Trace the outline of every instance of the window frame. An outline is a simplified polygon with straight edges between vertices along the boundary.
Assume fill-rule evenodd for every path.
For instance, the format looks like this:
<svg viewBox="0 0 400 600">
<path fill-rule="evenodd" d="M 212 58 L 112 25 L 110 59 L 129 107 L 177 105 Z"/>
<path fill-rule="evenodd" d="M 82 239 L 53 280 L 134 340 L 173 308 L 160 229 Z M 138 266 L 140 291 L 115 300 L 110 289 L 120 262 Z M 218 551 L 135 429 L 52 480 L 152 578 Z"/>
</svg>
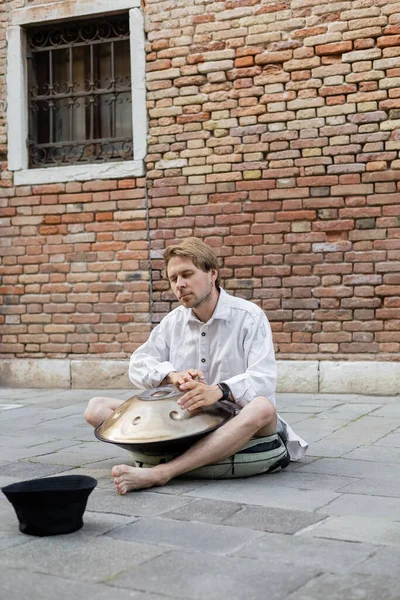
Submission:
<svg viewBox="0 0 400 600">
<path fill-rule="evenodd" d="M 7 112 L 8 134 L 8 169 L 14 172 L 14 185 L 30 185 L 76 181 L 130 177 L 139 177 L 144 175 L 144 161 L 146 154 L 147 129 L 144 20 L 140 8 L 140 0 L 74 0 L 69 2 L 60 1 L 53 4 L 21 8 L 13 11 L 10 25 L 7 30 L 8 49 L 7 54 Z M 133 149 L 133 160 L 107 162 L 100 164 L 91 164 L 36 168 L 29 168 L 29 163 L 27 142 L 28 136 L 28 116 L 26 40 L 26 27 L 81 18 L 100 18 L 109 13 L 114 13 L 129 11 L 132 103 Z"/>
</svg>

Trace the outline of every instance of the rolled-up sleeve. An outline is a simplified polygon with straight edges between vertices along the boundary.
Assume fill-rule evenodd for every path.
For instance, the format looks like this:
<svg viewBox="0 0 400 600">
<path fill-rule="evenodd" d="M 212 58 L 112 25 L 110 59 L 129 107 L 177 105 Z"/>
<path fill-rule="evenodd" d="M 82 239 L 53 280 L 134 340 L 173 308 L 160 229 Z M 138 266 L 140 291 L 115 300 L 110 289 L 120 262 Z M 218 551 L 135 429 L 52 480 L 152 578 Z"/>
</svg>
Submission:
<svg viewBox="0 0 400 600">
<path fill-rule="evenodd" d="M 149 389 L 159 386 L 165 377 L 171 372 L 176 370 L 173 365 L 169 360 L 169 350 L 162 324 L 158 324 L 152 332 L 148 340 L 139 348 L 133 353 L 130 359 L 129 372 L 130 381 L 136 386 L 140 388 Z"/>
<path fill-rule="evenodd" d="M 246 370 L 242 373 L 225 380 L 225 382 L 230 387 L 234 400 L 238 405 L 243 407 L 257 396 L 265 396 L 275 404 L 275 394 L 277 374 L 277 369 L 270 325 L 264 313 L 261 312 L 255 316 L 249 316 L 246 325 L 246 335 L 244 341 L 244 350 L 245 354 Z"/>
</svg>

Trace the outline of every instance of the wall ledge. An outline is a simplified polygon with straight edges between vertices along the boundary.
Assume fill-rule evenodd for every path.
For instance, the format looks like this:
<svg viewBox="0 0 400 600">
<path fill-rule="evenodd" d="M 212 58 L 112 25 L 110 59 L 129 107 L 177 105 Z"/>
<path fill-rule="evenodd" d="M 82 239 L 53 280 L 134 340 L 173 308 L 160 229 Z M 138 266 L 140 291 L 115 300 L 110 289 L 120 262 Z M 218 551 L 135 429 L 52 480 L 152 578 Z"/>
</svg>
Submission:
<svg viewBox="0 0 400 600">
<path fill-rule="evenodd" d="M 400 394 L 400 362 L 340 361 L 304 361 L 278 360 L 278 379 L 277 392 L 282 393 L 293 393 L 356 394 L 394 396 Z M 3 359 L 0 363 L 0 386 L 14 388 L 53 388 L 98 389 L 128 389 L 133 387 L 128 378 L 128 370 L 129 360 L 117 360 L 87 359 L 83 360 L 65 359 L 33 359 Z"/>
</svg>

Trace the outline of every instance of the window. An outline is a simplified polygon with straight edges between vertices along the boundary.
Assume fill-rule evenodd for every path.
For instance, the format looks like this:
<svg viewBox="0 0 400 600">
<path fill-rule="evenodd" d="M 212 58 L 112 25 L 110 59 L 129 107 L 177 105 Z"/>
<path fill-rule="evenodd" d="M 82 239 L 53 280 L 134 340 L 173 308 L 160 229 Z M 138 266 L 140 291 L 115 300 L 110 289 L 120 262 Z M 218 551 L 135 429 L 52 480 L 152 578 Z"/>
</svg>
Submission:
<svg viewBox="0 0 400 600">
<path fill-rule="evenodd" d="M 8 30 L 8 69 L 7 78 L 9 139 L 8 144 L 9 168 L 14 171 L 15 185 L 143 175 L 146 149 L 145 64 L 143 18 L 138 7 L 139 0 L 103 0 L 96 2 L 89 0 L 70 0 L 45 6 L 30 6 L 12 12 L 12 25 Z M 69 5 L 67 11 L 62 6 Z M 66 11 L 70 19 L 65 19 Z"/>
<path fill-rule="evenodd" d="M 129 15 L 121 15 L 107 20 L 81 21 L 46 28 L 42 27 L 29 29 L 27 33 L 29 136 L 29 167 L 38 167 L 133 159 L 133 155 L 129 31 Z"/>
</svg>

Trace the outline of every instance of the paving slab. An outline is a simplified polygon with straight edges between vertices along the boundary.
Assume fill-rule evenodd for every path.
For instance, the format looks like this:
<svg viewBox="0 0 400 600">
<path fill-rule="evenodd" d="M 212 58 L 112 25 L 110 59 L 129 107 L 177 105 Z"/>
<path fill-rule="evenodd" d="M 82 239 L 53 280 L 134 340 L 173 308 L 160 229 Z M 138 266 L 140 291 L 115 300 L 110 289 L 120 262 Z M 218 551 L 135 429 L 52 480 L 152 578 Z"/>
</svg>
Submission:
<svg viewBox="0 0 400 600">
<path fill-rule="evenodd" d="M 356 438 L 346 440 L 340 439 L 332 439 L 332 435 L 324 437 L 323 439 L 318 439 L 313 441 L 310 451 L 314 457 L 327 458 L 338 458 L 348 454 L 355 449 L 359 447 L 360 442 L 358 442 Z"/>
<path fill-rule="evenodd" d="M 190 498 L 161 494 L 151 491 L 140 491 L 122 496 L 116 494 L 115 489 L 109 490 L 100 490 L 96 488 L 89 497 L 87 506 L 88 510 L 100 512 L 106 512 L 131 516 L 146 517 L 150 517 L 160 515 L 171 510 L 183 507 L 190 502 Z"/>
<path fill-rule="evenodd" d="M 23 459 L 32 459 L 32 462 L 39 462 L 46 463 L 46 456 L 49 460 L 47 464 L 51 464 L 55 462 L 53 457 L 57 457 L 59 449 L 63 451 L 60 455 L 69 454 L 67 449 L 75 447 L 76 443 L 75 441 L 58 440 L 57 442 L 49 443 L 49 448 L 42 444 L 32 446 L 25 448 L 3 447 L 1 450 L 2 459 L 9 462 L 16 461 Z M 68 464 L 64 462 L 63 464 Z"/>
<path fill-rule="evenodd" d="M 183 550 L 193 550 L 213 554 L 225 554 L 234 552 L 248 542 L 254 540 L 262 534 L 247 528 L 235 527 L 225 527 L 206 523 L 194 522 L 183 522 L 159 517 L 139 520 L 131 524 L 113 530 L 106 536 L 121 540 L 129 540 L 151 544 L 156 540 L 156 543 L 164 546 L 177 547 Z"/>
<path fill-rule="evenodd" d="M 400 448 L 386 447 L 381 447 L 374 445 L 366 446 L 361 446 L 345 455 L 344 458 L 348 459 L 363 460 L 371 462 L 387 463 L 392 464 L 400 464 Z"/>
<path fill-rule="evenodd" d="M 56 465 L 38 463 L 28 462 L 11 462 L 0 467 L 0 476 L 16 477 L 20 480 L 39 478 L 53 475 L 60 472 L 60 466 L 54 466 Z M 66 475 L 69 469 L 66 465 L 62 470 Z"/>
<path fill-rule="evenodd" d="M 86 510 L 84 516 L 84 526 L 81 531 L 83 534 L 97 536 L 108 533 L 115 529 L 132 523 L 137 518 L 135 517 L 122 515 L 105 512 L 97 512 Z"/>
<path fill-rule="evenodd" d="M 219 524 L 235 514 L 242 509 L 243 505 L 235 502 L 204 499 L 195 499 L 190 501 L 185 505 L 173 510 L 164 513 L 164 518 L 174 519 L 182 521 L 191 521 L 202 522 L 212 524 Z"/>
<path fill-rule="evenodd" d="M 78 467 L 72 468 L 68 471 L 68 475 L 85 475 L 90 476 L 96 479 L 98 483 L 96 488 L 105 489 L 109 489 L 115 492 L 115 488 L 111 474 L 111 470 L 108 468 L 101 467 L 96 467 L 95 463 L 91 463 L 88 465 L 83 465 Z M 58 468 L 61 470 L 66 467 L 59 466 Z"/>
<path fill-rule="evenodd" d="M 43 436 L 40 430 L 40 436 L 37 435 L 37 432 L 29 435 L 25 432 L 23 436 L 10 435 L 4 432 L 3 431 L 0 437 L 0 448 L 28 448 L 31 446 L 58 441 L 54 435 Z M 14 431 L 13 425 L 9 428 Z"/>
<path fill-rule="evenodd" d="M 325 410 L 330 409 L 334 407 L 342 405 L 343 401 L 343 397 L 327 396 L 323 397 L 320 395 L 312 395 L 314 396 L 302 397 L 301 399 L 301 403 L 297 404 L 290 404 L 290 410 L 294 409 L 298 406 L 307 407 L 313 407 L 322 408 Z"/>
<path fill-rule="evenodd" d="M 321 414 L 317 415 L 307 415 L 307 418 L 302 420 L 300 425 L 297 426 L 296 429 L 299 427 L 307 427 L 307 432 L 311 430 L 320 430 L 322 429 L 326 436 L 326 432 L 332 432 L 346 425 L 349 421 L 346 419 L 334 417 L 328 417 L 329 411 L 325 411 Z"/>
<path fill-rule="evenodd" d="M 61 452 L 51 453 L 53 454 L 35 455 L 31 456 L 31 462 L 38 463 L 42 463 L 75 467 L 87 464 L 92 464 L 98 461 L 104 461 L 102 460 L 113 458 L 115 463 L 118 459 L 121 460 L 121 457 L 116 456 L 115 450 L 112 448 L 108 451 L 104 451 L 100 453 L 78 450 L 75 445 L 73 450 L 64 450 Z"/>
<path fill-rule="evenodd" d="M 394 577 L 398 578 L 400 561 L 400 547 L 395 547 L 386 547 L 379 550 L 372 556 L 366 560 L 352 567 L 352 571 L 358 573 L 363 573 L 367 575 L 375 575 L 389 578 Z"/>
<path fill-rule="evenodd" d="M 284 473 L 289 473 L 294 471 L 301 467 L 311 463 L 317 460 L 318 460 L 318 458 L 310 456 L 311 455 L 307 454 L 302 457 L 301 461 L 294 462 L 290 462 L 288 466 L 285 469 L 285 470 L 278 473 L 272 474 L 270 475 L 272 476 Z"/>
<path fill-rule="evenodd" d="M 400 546 L 400 523 L 388 519 L 375 517 L 365 517 L 352 514 L 353 515 L 338 516 L 327 519 L 313 528 L 300 533 L 299 535 L 307 535 L 337 540 L 372 543 L 377 545 Z"/>
<path fill-rule="evenodd" d="M 361 479 L 343 487 L 340 491 L 350 494 L 364 494 L 371 497 L 378 496 L 386 496 L 394 498 L 400 498 L 400 481 L 394 480 L 378 480 L 367 478 L 369 479 Z"/>
<path fill-rule="evenodd" d="M 132 589 L 140 589 L 148 592 L 164 594 L 175 599 L 212 600 L 220 600 L 225 597 L 231 600 L 259 600 L 265 598 L 269 600 L 282 600 L 291 592 L 302 586 L 319 572 L 310 565 L 308 568 L 294 566 L 290 569 L 272 556 L 269 561 L 226 556 L 222 559 L 216 559 L 217 556 L 193 551 L 185 553 L 174 551 L 145 563 L 138 568 L 129 570 L 110 581 L 108 585 Z"/>
<path fill-rule="evenodd" d="M 61 418 L 60 420 L 53 419 L 53 420 L 41 423 L 40 427 L 35 427 L 34 431 L 28 428 L 20 432 L 20 428 L 13 426 L 13 428 L 20 436 L 29 436 L 36 435 L 39 442 L 44 438 L 57 439 L 63 439 L 85 441 L 93 441 L 93 433 L 85 424 L 75 427 L 68 423 L 63 423 Z"/>
<path fill-rule="evenodd" d="M 16 533 L 9 533 L 11 534 L 2 533 L 0 536 L 0 550 L 2 550 L 15 546 L 22 544 L 27 543 L 27 540 L 22 538 L 20 534 Z M 0 584 L 0 588 L 3 592 L 3 590 Z M 15 526 L 14 529 L 15 532 Z"/>
<path fill-rule="evenodd" d="M 373 517 L 380 514 L 384 515 L 386 519 L 390 519 L 394 521 L 400 521 L 400 499 L 396 498 L 379 496 L 370 496 L 358 494 L 349 494 L 343 493 L 340 497 L 334 500 L 320 509 L 324 514 L 335 515 L 351 515 L 356 514 L 360 516 Z"/>
<path fill-rule="evenodd" d="M 390 579 L 382 577 L 374 577 L 354 574 L 346 575 L 333 575 L 325 574 L 307 583 L 303 588 L 288 596 L 287 600 L 379 600 L 399 600 L 398 580 L 394 577 Z"/>
<path fill-rule="evenodd" d="M 365 403 L 356 402 L 352 403 L 346 403 L 338 404 L 334 407 L 330 408 L 327 414 L 335 418 L 342 418 L 351 421 L 367 415 L 371 413 L 375 416 L 386 416 L 384 415 L 378 415 L 378 409 L 382 409 L 382 404 L 378 403 Z"/>
<path fill-rule="evenodd" d="M 400 448 L 400 430 L 396 429 L 394 432 L 384 436 L 377 440 L 374 444 L 375 446 L 379 446 L 395 448 Z"/>
<path fill-rule="evenodd" d="M 36 598 L 40 598 L 40 600 L 61 600 L 89 600 L 93 599 L 100 600 L 110 600 L 115 589 L 103 584 L 93 584 L 82 582 L 66 581 L 65 578 L 39 573 L 26 572 L 19 569 L 6 569 L 0 567 L 0 588 L 4 597 L 8 600 L 16 600 Z M 166 595 L 150 594 L 138 591 L 118 589 L 118 600 L 165 600 Z"/>
<path fill-rule="evenodd" d="M 305 490 L 330 490 L 336 492 L 348 491 L 347 486 L 358 483 L 360 481 L 358 478 L 317 473 L 319 474 L 300 472 L 288 472 L 285 469 L 280 475 L 283 481 L 282 484 L 290 488 Z"/>
<path fill-rule="evenodd" d="M 378 417 L 386 417 L 399 419 L 400 417 L 400 405 L 397 403 L 394 403 L 386 405 L 380 407 L 379 409 L 375 411 L 374 415 Z"/>
<path fill-rule="evenodd" d="M 372 561 L 381 551 L 380 547 L 369 544 L 364 544 L 326 539 L 319 539 L 298 535 L 292 536 L 269 533 L 240 548 L 235 554 L 239 556 L 269 560 L 271 556 L 271 548 L 275 557 L 280 557 L 290 570 L 291 565 L 299 566 L 303 565 L 305 569 L 312 565 L 324 572 L 339 573 L 343 574 L 353 570 L 359 572 L 365 572 L 364 565 Z"/>
<path fill-rule="evenodd" d="M 393 396 L 354 394 L 332 393 L 307 394 L 301 393 L 277 393 L 276 396 L 278 406 L 285 405 L 291 405 L 299 402 L 307 404 L 311 403 L 328 401 L 329 402 L 335 401 L 339 404 L 346 403 L 371 403 L 375 404 L 378 402 L 382 404 L 398 403 L 399 395 Z"/>
<path fill-rule="evenodd" d="M 333 459 L 327 458 L 322 458 L 305 465 L 300 465 L 296 472 L 318 473 L 369 479 L 400 480 L 400 464 L 393 465 L 389 464 L 374 463 L 366 461 L 354 460 L 350 460 L 342 458 Z"/>
<path fill-rule="evenodd" d="M 287 414 L 288 413 L 292 410 L 297 413 L 302 413 L 306 416 L 310 414 L 316 415 L 321 413 L 325 410 L 324 406 L 320 405 L 319 406 L 315 406 L 303 403 L 299 404 L 294 404 L 290 406 L 290 410 L 287 406 L 285 410 Z M 278 410 L 279 415 L 280 414 L 280 410 Z"/>
<path fill-rule="evenodd" d="M 0 403 L 0 413 L 1 411 L 10 410 L 14 410 L 18 408 L 22 408 L 23 406 L 23 405 L 4 403 Z"/>
<path fill-rule="evenodd" d="M 152 489 L 158 493 L 171 494 L 180 496 L 191 491 L 193 491 L 209 484 L 210 480 L 202 479 L 185 478 L 181 477 L 170 481 L 166 486 L 159 487 L 155 487 Z"/>
<path fill-rule="evenodd" d="M 310 512 L 258 506 L 245 506 L 239 511 L 222 522 L 223 525 L 229 525 L 237 527 L 244 527 L 267 532 L 273 532 L 287 534 L 293 534 L 318 522 L 326 518 L 325 515 Z"/>
<path fill-rule="evenodd" d="M 281 410 L 280 409 L 279 414 L 283 419 L 292 424 L 294 424 L 303 421 L 309 417 L 309 415 L 305 413 L 295 412 L 290 412 L 287 410 Z"/>
<path fill-rule="evenodd" d="M 193 492 L 190 492 L 186 495 L 219 500 L 228 500 L 236 502 L 250 504 L 295 510 L 304 510 L 312 511 L 325 505 L 329 502 L 338 497 L 338 494 L 329 490 L 312 490 L 287 488 L 282 480 L 278 483 L 274 478 L 269 475 L 254 476 L 250 479 L 241 479 L 220 481 L 213 483 Z M 279 473 L 274 477 L 279 477 Z"/>
<path fill-rule="evenodd" d="M 25 569 L 29 571 L 50 574 L 74 580 L 96 582 L 104 582 L 133 567 L 163 553 L 165 549 L 160 546 L 138 543 L 130 541 L 122 541 L 103 536 L 96 537 L 85 535 L 83 529 L 73 534 L 42 538 L 33 538 L 29 543 L 13 547 L 0 551 L 0 562 L 2 566 L 14 569 Z"/>
<path fill-rule="evenodd" d="M 397 425 L 391 419 L 384 417 L 377 417 L 366 415 L 354 421 L 351 421 L 335 431 L 326 439 L 331 442 L 335 442 L 352 445 L 354 448 L 363 445 L 370 445 L 389 433 L 393 432 Z"/>
</svg>

